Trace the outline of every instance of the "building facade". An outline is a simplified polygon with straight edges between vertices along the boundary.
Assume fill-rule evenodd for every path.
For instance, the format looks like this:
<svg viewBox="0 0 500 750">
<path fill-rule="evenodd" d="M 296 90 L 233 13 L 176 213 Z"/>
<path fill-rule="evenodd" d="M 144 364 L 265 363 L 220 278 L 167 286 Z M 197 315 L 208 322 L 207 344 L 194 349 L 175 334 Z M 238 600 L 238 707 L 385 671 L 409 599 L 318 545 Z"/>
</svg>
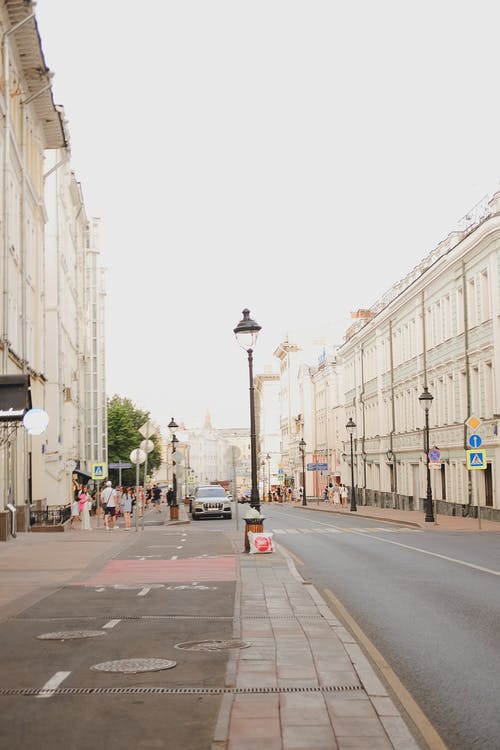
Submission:
<svg viewBox="0 0 500 750">
<path fill-rule="evenodd" d="M 477 514 L 478 506 L 485 517 L 500 517 L 500 481 L 497 469 L 499 458 L 498 423 L 499 418 L 500 293 L 500 192 L 489 201 L 482 215 L 461 231 L 452 233 L 409 274 L 371 309 L 371 318 L 353 326 L 339 352 L 344 371 L 344 403 L 347 417 L 351 416 L 356 424 L 355 447 L 355 481 L 361 501 L 423 510 L 426 493 L 427 458 L 424 452 L 424 414 L 420 408 L 419 397 L 426 386 L 434 399 L 430 414 L 430 446 L 440 453 L 431 470 L 431 488 L 438 512 Z M 481 422 L 477 430 L 486 457 L 484 470 L 467 470 L 466 453 L 471 432 L 465 423 L 473 414 Z M 351 484 L 347 440 L 344 434 L 345 446 L 342 474 L 346 484 Z"/>
</svg>

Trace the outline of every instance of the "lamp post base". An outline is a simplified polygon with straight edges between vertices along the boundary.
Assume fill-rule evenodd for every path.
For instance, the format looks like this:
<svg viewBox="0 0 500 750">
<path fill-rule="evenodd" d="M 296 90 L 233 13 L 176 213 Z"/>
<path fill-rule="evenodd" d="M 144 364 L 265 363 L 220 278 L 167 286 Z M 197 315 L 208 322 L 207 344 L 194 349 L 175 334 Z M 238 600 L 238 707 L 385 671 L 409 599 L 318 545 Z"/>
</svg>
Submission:
<svg viewBox="0 0 500 750">
<path fill-rule="evenodd" d="M 179 509 L 177 505 L 173 506 L 170 506 L 170 520 L 178 520 L 179 516 Z"/>
</svg>

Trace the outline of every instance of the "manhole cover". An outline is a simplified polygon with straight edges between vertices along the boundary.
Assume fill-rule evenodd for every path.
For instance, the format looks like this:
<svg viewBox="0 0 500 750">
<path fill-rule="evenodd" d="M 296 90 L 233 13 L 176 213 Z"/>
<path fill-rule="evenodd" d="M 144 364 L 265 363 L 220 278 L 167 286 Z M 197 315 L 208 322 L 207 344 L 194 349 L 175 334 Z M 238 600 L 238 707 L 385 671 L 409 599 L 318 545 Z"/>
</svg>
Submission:
<svg viewBox="0 0 500 750">
<path fill-rule="evenodd" d="M 133 659 L 126 659 L 100 663 L 92 666 L 91 669 L 98 671 L 120 673 L 134 673 L 155 671 L 159 671 L 172 668 L 177 665 L 175 661 L 160 659 L 137 658 Z"/>
<path fill-rule="evenodd" d="M 236 639 L 230 639 L 228 640 L 213 640 L 193 641 L 183 642 L 175 645 L 175 648 L 192 651 L 207 651 L 211 652 L 215 651 L 233 649 L 240 649 L 247 648 L 252 644 Z"/>
<path fill-rule="evenodd" d="M 62 640 L 60 641 L 75 639 L 93 638 L 95 637 L 106 636 L 105 632 L 101 630 L 75 630 L 71 631 L 61 631 L 42 634 L 37 636 L 38 639 L 45 640 Z"/>
</svg>

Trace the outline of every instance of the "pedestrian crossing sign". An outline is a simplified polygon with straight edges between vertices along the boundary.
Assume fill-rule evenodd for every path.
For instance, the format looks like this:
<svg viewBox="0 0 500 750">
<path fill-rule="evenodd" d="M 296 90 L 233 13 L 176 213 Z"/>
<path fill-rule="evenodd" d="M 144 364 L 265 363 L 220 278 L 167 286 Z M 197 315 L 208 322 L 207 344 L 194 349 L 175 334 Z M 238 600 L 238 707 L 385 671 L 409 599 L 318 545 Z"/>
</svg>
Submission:
<svg viewBox="0 0 500 750">
<path fill-rule="evenodd" d="M 104 479 L 107 475 L 107 470 L 106 463 L 93 463 L 92 466 L 92 480 L 100 480 Z"/>
<path fill-rule="evenodd" d="M 486 451 L 482 450 L 469 450 L 465 452 L 467 457 L 467 462 L 466 466 L 468 470 L 482 469 L 486 469 Z"/>
</svg>

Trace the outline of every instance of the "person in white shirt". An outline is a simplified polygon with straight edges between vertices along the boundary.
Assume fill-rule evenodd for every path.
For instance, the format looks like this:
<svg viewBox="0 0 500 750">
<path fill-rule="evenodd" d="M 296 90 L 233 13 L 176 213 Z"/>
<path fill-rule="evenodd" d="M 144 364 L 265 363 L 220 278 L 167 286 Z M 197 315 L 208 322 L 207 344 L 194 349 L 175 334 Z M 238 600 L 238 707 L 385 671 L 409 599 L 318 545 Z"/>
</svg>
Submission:
<svg viewBox="0 0 500 750">
<path fill-rule="evenodd" d="M 119 528 L 115 523 L 116 509 L 118 498 L 117 492 L 113 489 L 109 480 L 108 480 L 104 489 L 101 494 L 101 501 L 104 506 L 105 515 L 104 519 L 106 531 L 114 528 L 118 529 Z"/>
</svg>

